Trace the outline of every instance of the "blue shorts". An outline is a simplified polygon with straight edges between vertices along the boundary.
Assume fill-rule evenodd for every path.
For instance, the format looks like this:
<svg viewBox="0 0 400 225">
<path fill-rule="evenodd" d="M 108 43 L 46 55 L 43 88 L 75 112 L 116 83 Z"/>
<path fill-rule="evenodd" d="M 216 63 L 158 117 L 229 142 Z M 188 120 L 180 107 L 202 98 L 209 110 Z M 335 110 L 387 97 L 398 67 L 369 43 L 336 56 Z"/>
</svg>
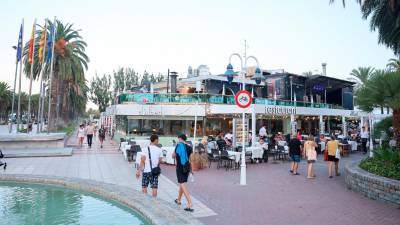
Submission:
<svg viewBox="0 0 400 225">
<path fill-rule="evenodd" d="M 291 157 L 294 162 L 299 163 L 300 161 L 300 155 L 292 155 Z"/>
</svg>

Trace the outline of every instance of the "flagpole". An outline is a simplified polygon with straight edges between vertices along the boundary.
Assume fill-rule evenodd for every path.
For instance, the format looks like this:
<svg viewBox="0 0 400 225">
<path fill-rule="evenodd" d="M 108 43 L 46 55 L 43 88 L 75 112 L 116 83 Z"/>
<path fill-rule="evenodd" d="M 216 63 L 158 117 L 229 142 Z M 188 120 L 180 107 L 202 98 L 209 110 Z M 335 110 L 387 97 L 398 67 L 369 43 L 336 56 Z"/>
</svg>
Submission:
<svg viewBox="0 0 400 225">
<path fill-rule="evenodd" d="M 32 121 L 31 120 L 31 97 L 32 87 L 33 71 L 35 55 L 35 39 L 36 23 L 36 19 L 35 17 L 33 28 L 33 32 L 32 30 L 33 35 L 32 46 L 33 44 L 32 52 L 32 56 L 30 76 L 29 92 L 28 105 L 28 122 L 27 133 L 29 133 L 29 125 Z"/>
<path fill-rule="evenodd" d="M 47 133 L 49 133 L 50 124 L 51 120 L 51 94 L 52 88 L 53 70 L 54 50 L 55 37 L 56 29 L 55 27 L 56 23 L 56 17 L 54 17 L 53 27 L 52 46 L 52 51 L 50 68 L 50 72 L 49 77 L 50 75 L 49 84 L 49 92 L 48 109 L 48 118 Z"/>
<path fill-rule="evenodd" d="M 11 125 L 9 129 L 9 133 L 12 133 L 13 127 L 13 122 L 12 120 L 14 112 L 14 106 L 15 98 L 16 86 L 18 71 L 18 58 L 16 58 L 15 76 L 14 79 L 14 86 L 12 98 L 12 102 L 11 117 Z"/>
<path fill-rule="evenodd" d="M 19 88 L 18 101 L 17 118 L 17 133 L 19 132 L 21 120 L 21 86 L 22 68 L 22 52 L 21 53 L 20 65 L 19 78 Z M 21 41 L 21 51 L 24 51 L 23 50 L 23 36 L 22 34 Z M 22 32 L 23 34 L 24 26 L 24 19 L 22 19 Z"/>
<path fill-rule="evenodd" d="M 42 96 L 43 88 L 43 72 L 45 68 L 45 57 L 43 57 L 45 54 L 46 46 L 47 28 L 47 20 L 45 20 L 44 32 L 44 40 L 42 52 L 38 51 L 40 52 L 38 53 L 42 55 L 42 62 L 40 62 L 42 66 L 41 65 L 40 78 L 40 86 L 39 103 L 37 117 L 38 122 L 37 124 L 37 134 L 39 133 L 42 119 L 40 117 L 41 113 L 42 98 L 45 98 Z M 39 121 L 39 117 L 40 119 Z M 40 124 L 39 122 L 40 121 Z"/>
</svg>

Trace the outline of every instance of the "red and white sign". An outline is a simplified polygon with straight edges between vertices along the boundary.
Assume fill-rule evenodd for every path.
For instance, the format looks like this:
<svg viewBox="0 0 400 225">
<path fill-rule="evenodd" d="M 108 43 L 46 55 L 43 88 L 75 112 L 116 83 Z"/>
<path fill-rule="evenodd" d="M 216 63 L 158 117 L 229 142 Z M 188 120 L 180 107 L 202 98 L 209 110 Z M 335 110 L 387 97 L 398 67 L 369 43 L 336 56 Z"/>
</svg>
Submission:
<svg viewBox="0 0 400 225">
<path fill-rule="evenodd" d="M 242 108 L 248 108 L 252 103 L 252 99 L 251 95 L 248 91 L 244 90 L 240 91 L 235 95 L 235 97 L 236 105 Z"/>
</svg>

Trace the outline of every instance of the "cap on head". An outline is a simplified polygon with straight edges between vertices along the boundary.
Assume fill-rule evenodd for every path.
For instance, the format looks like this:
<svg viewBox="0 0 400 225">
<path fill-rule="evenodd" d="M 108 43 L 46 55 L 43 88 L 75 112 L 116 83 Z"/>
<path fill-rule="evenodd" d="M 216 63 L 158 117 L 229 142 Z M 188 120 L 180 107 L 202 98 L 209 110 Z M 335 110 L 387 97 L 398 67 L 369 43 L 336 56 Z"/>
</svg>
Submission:
<svg viewBox="0 0 400 225">
<path fill-rule="evenodd" d="M 183 139 L 181 140 L 186 141 L 187 140 L 187 136 L 185 134 L 181 134 L 177 136 L 179 137 L 177 138 Z"/>
</svg>

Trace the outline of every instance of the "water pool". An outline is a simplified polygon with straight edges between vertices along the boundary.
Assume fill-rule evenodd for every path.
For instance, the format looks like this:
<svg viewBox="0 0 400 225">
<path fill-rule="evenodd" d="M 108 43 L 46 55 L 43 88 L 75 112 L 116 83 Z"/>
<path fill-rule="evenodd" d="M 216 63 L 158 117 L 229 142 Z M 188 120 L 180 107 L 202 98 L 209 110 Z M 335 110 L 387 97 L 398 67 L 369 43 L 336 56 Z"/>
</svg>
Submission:
<svg viewBox="0 0 400 225">
<path fill-rule="evenodd" d="M 90 225 L 145 225 L 149 224 L 144 218 L 130 208 L 116 202 L 107 200 L 95 195 L 50 185 L 28 184 L 5 182 L 0 182 L 0 224 L 14 225 L 27 224 L 65 225 L 69 224 Z"/>
</svg>

